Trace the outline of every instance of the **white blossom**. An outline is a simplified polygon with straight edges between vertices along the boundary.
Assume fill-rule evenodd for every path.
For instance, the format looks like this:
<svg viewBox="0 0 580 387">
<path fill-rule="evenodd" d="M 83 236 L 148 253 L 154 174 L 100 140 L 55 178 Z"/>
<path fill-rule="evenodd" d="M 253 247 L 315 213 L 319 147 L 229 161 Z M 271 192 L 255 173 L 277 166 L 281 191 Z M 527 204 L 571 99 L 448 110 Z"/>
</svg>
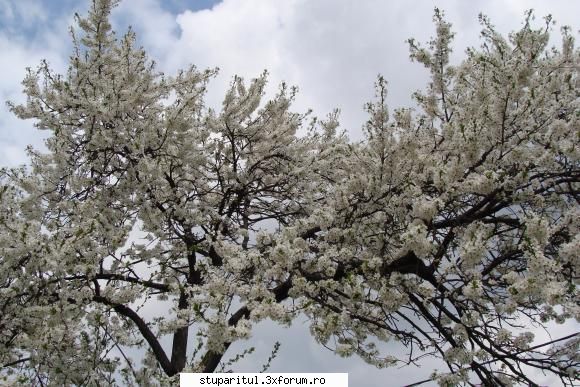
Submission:
<svg viewBox="0 0 580 387">
<path fill-rule="evenodd" d="M 14 114 L 47 132 L 46 152 L 30 149 L 28 167 L 0 170 L 0 359 L 2 384 L 75 385 L 121 382 L 127 385 L 171 385 L 180 371 L 215 372 L 234 341 L 249 339 L 255 326 L 266 319 L 288 326 L 301 313 L 308 317 L 313 338 L 342 356 L 358 356 L 371 366 L 387 367 L 428 355 L 443 357 L 450 371 L 432 374 L 432 379 L 445 387 L 479 380 L 486 385 L 533 383 L 523 364 L 557 375 L 570 385 L 578 378 L 577 335 L 565 343 L 535 343 L 533 334 L 521 326 L 522 316 L 540 324 L 578 319 L 579 180 L 578 95 L 580 54 L 568 29 L 563 30 L 563 49 L 547 50 L 550 28 L 534 28 L 531 12 L 520 30 L 504 38 L 483 15 L 482 48 L 468 48 L 464 61 L 451 65 L 453 30 L 439 9 L 434 14 L 436 35 L 425 45 L 409 40 L 411 59 L 426 67 L 431 77 L 426 89 L 414 93 L 415 108 L 388 109 L 386 79 L 380 75 L 375 85 L 376 99 L 366 105 L 365 138 L 355 143 L 341 130 L 336 110 L 323 120 L 291 111 L 297 89 L 281 84 L 277 94 L 266 99 L 267 71 L 248 81 L 234 77 L 218 111 L 206 107 L 205 93 L 217 71 L 190 67 L 172 76 L 160 74 L 130 31 L 120 38 L 112 32 L 109 15 L 117 0 L 94 0 L 87 17 L 78 17 L 67 74 L 55 74 L 44 61 L 22 81 L 27 100 L 23 105 L 9 104 Z M 142 364 L 112 354 L 127 349 L 146 353 Z M 408 353 L 396 358 L 390 347 L 379 345 L 387 340 L 407 347 Z M 164 346 L 166 335 L 172 335 L 171 355 Z"/>
</svg>

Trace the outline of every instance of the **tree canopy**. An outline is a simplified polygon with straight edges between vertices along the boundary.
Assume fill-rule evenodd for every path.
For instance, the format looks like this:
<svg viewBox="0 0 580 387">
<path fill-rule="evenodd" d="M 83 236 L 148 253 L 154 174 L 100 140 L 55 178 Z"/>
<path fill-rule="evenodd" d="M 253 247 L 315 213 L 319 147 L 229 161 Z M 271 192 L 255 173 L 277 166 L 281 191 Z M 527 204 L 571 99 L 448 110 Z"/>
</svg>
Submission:
<svg viewBox="0 0 580 387">
<path fill-rule="evenodd" d="M 159 73 L 130 30 L 122 37 L 115 36 L 108 18 L 116 0 L 93 0 L 91 10 L 72 33 L 74 48 L 66 75 L 55 74 L 45 62 L 29 72 L 23 83 L 28 102 L 10 108 L 20 119 L 33 119 L 37 128 L 49 131 L 45 152 L 29 148 L 30 166 L 0 171 L 0 377 L 16 385 L 168 384 L 179 372 L 214 372 L 233 342 L 250 338 L 253 325 L 266 319 L 289 325 L 300 313 L 308 317 L 315 340 L 344 356 L 356 355 L 377 368 L 411 363 L 428 354 L 443 359 L 450 369 L 432 376 L 442 385 L 531 383 L 530 367 L 554 374 L 570 385 L 578 380 L 580 333 L 537 344 L 529 327 L 580 319 L 578 285 L 580 237 L 580 53 L 569 29 L 562 29 L 562 49 L 548 48 L 551 23 L 534 28 L 531 13 L 520 30 L 504 37 L 482 16 L 482 47 L 469 50 L 460 65 L 450 64 L 452 29 L 439 10 L 434 13 L 435 37 L 424 46 L 410 39 L 411 59 L 425 66 L 432 78 L 424 91 L 415 93 L 416 107 L 388 111 L 385 79 L 377 78 L 375 99 L 366 106 L 365 140 L 354 142 L 341 130 L 335 113 L 322 120 L 290 110 L 296 90 L 283 84 L 273 98 L 265 100 L 266 72 L 250 82 L 234 77 L 219 112 L 205 106 L 204 95 L 215 70 L 200 71 L 193 66 L 171 77 Z M 402 358 L 384 352 L 380 342 L 397 341 L 408 350 Z M 142 306 L 153 303 L 164 309 L 162 316 L 146 317 Z M 125 353 L 129 347 L 147 351 L 142 365 Z M 164 335 L 172 335 L 170 352 L 159 343 Z"/>
</svg>

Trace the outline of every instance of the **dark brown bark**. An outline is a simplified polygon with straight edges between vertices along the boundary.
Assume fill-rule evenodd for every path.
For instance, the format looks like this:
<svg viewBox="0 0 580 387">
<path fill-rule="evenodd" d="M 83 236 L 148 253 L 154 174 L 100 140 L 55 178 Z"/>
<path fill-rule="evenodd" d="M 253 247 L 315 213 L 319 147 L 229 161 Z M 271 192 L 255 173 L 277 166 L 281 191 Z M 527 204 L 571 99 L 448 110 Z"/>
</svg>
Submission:
<svg viewBox="0 0 580 387">
<path fill-rule="evenodd" d="M 127 306 L 115 303 L 101 296 L 95 296 L 92 300 L 110 306 L 119 314 L 130 319 L 137 327 L 149 345 L 160 365 L 166 374 L 170 376 L 175 375 L 177 372 L 173 366 L 159 342 L 157 338 L 150 329 L 146 323 L 137 313 Z"/>
</svg>

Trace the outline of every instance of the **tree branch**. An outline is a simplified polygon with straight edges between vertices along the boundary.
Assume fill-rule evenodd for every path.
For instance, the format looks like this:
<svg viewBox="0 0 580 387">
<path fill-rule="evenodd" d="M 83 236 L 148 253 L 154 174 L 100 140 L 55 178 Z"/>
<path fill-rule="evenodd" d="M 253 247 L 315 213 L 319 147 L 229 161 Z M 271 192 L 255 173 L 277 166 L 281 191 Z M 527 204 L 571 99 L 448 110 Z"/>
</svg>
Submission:
<svg viewBox="0 0 580 387">
<path fill-rule="evenodd" d="M 146 323 L 137 313 L 127 306 L 113 302 L 102 296 L 94 296 L 93 300 L 111 307 L 119 314 L 128 318 L 135 324 L 149 345 L 159 363 L 164 371 L 168 376 L 172 376 L 177 373 L 160 344 L 157 338 L 150 329 Z"/>
</svg>

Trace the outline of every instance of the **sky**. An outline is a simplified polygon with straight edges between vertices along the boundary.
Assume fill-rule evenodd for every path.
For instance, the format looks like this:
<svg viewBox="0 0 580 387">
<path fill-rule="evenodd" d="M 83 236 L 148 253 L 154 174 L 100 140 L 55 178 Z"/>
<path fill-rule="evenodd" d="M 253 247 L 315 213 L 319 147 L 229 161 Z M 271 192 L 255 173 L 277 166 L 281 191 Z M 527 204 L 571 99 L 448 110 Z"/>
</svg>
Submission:
<svg viewBox="0 0 580 387">
<path fill-rule="evenodd" d="M 380 73 L 389 81 L 389 104 L 392 108 L 412 105 L 411 93 L 426 86 L 427 73 L 420 65 L 409 61 L 406 40 L 412 37 L 425 43 L 434 32 L 431 20 L 435 6 L 444 11 L 456 34 L 452 62 L 459 63 L 467 47 L 479 45 L 478 13 L 486 14 L 501 32 L 505 33 L 521 27 L 526 9 L 534 8 L 538 26 L 543 16 L 551 14 L 558 23 L 554 28 L 554 44 L 558 43 L 559 25 L 570 25 L 578 36 L 579 0 L 410 0 L 404 1 L 364 0 L 124 0 L 113 14 L 113 27 L 121 35 L 130 24 L 136 30 L 139 42 L 156 62 L 160 71 L 171 75 L 193 63 L 200 69 L 220 67 L 220 73 L 209 86 L 207 105 L 218 107 L 228 85 L 236 74 L 249 80 L 267 69 L 270 75 L 267 91 L 271 97 L 282 81 L 300 88 L 293 110 L 302 113 L 311 108 L 316 116 L 324 117 L 337 107 L 341 112 L 341 126 L 354 140 L 361 139 L 365 115 L 362 106 L 373 98 L 373 83 Z M 15 166 L 26 163 L 25 147 L 29 144 L 41 149 L 45 134 L 34 129 L 33 122 L 17 120 L 7 109 L 3 101 L 24 102 L 21 83 L 27 67 L 35 67 L 45 58 L 56 72 L 65 73 L 71 47 L 69 33 L 76 12 L 85 14 L 89 0 L 0 0 L 0 157 L 0 167 Z M 248 361 L 240 363 L 240 370 L 253 371 L 256 363 L 262 364 L 267 358 L 276 339 L 282 343 L 279 358 L 273 361 L 271 372 L 349 372 L 352 386 L 406 385 L 425 379 L 440 364 L 426 361 L 421 366 L 376 370 L 357 359 L 341 359 L 317 344 L 309 337 L 307 325 L 299 321 L 287 330 L 265 322 L 256 328 L 254 338 L 246 344 L 257 346 L 256 355 Z M 553 385 L 539 375 L 538 382 Z M 401 351 L 395 345 L 392 351 Z"/>
</svg>

